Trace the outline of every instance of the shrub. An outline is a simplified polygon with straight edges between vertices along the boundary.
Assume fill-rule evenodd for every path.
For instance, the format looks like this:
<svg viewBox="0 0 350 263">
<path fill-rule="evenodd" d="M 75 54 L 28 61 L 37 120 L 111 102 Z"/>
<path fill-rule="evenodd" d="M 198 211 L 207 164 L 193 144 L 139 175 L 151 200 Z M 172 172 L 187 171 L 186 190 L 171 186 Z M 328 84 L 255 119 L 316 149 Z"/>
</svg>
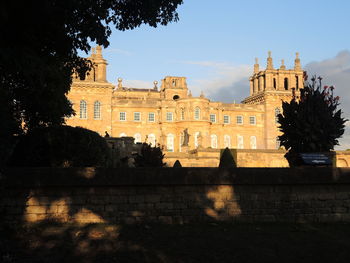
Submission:
<svg viewBox="0 0 350 263">
<path fill-rule="evenodd" d="M 237 167 L 237 166 L 232 155 L 230 149 L 226 147 L 223 152 L 220 159 L 219 167 L 222 168 L 230 168 Z"/>
<path fill-rule="evenodd" d="M 140 154 L 137 155 L 135 159 L 135 166 L 138 167 L 162 167 L 166 164 L 163 161 L 164 155 L 160 147 L 150 147 L 152 146 L 146 143 L 143 143 L 141 147 Z"/>
<path fill-rule="evenodd" d="M 300 101 L 294 97 L 290 102 L 282 102 L 283 114 L 278 114 L 278 121 L 280 125 L 280 131 L 284 134 L 279 137 L 282 146 L 283 146 L 292 153 L 313 152 L 327 152 L 334 148 L 334 146 L 339 144 L 337 139 L 343 135 L 346 121 L 341 115 L 341 110 L 336 110 L 339 105 L 339 97 L 334 95 L 334 86 L 325 86 L 322 88 L 321 82 L 322 78 L 312 77 L 311 84 L 307 83 L 300 93 Z"/>
<path fill-rule="evenodd" d="M 176 160 L 173 166 L 175 168 L 181 168 L 182 166 L 179 160 Z"/>
<path fill-rule="evenodd" d="M 105 140 L 100 135 L 93 131 L 79 127 L 61 126 L 52 126 L 50 127 L 44 127 L 35 129 L 20 138 L 9 161 L 9 166 L 36 167 L 44 166 L 55 167 L 76 167 L 99 166 L 106 166 L 110 160 L 110 150 Z"/>
</svg>

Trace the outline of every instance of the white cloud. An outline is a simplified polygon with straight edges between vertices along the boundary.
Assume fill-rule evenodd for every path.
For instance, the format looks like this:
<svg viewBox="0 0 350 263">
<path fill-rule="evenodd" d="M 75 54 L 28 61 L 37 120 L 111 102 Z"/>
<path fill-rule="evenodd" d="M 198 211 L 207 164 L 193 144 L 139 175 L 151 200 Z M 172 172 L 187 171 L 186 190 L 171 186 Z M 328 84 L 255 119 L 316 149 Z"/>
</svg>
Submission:
<svg viewBox="0 0 350 263">
<path fill-rule="evenodd" d="M 133 54 L 129 51 L 115 48 L 108 48 L 103 52 L 107 54 L 110 53 L 111 55 L 111 53 L 124 55 L 129 56 Z"/>
<path fill-rule="evenodd" d="M 340 108 L 343 112 L 344 118 L 350 119 L 350 86 L 350 50 L 345 50 L 338 53 L 335 57 L 331 58 L 321 61 L 312 62 L 303 67 L 307 70 L 309 77 L 313 75 L 322 76 L 324 85 L 333 85 L 336 87 L 335 92 L 336 95 L 340 96 Z M 340 140 L 340 146 L 337 146 L 337 149 L 350 149 L 350 124 L 348 121 L 346 124 L 347 128 L 343 136 Z"/>
<path fill-rule="evenodd" d="M 227 63 L 218 62 L 212 61 L 186 61 L 181 63 L 189 64 L 198 65 L 202 67 L 210 68 L 210 73 L 205 76 L 205 78 L 198 79 L 194 79 L 190 80 L 190 89 L 194 95 L 199 95 L 202 90 L 207 97 L 214 101 L 232 102 L 234 101 L 239 102 L 243 99 L 249 95 L 249 83 L 248 78 L 252 71 L 252 67 L 248 65 L 235 65 Z"/>
<path fill-rule="evenodd" d="M 154 85 L 153 83 L 149 81 L 137 80 L 123 80 L 123 87 L 131 88 L 144 89 L 151 89 L 155 86 Z M 112 83 L 116 86 L 119 85 L 116 83 Z"/>
</svg>

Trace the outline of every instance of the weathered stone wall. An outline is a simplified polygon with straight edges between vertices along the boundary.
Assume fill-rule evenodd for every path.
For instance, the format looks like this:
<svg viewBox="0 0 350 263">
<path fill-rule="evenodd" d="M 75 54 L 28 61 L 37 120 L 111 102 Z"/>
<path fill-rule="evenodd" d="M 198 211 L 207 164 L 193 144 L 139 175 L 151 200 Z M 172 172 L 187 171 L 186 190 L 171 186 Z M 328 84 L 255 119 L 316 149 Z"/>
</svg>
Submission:
<svg viewBox="0 0 350 263">
<path fill-rule="evenodd" d="M 350 168 L 238 168 L 230 170 L 221 170 L 217 168 L 201 168 L 119 169 L 71 168 L 59 169 L 39 168 L 37 169 L 13 169 L 5 171 L 5 179 L 2 179 L 0 214 L 6 222 L 36 222 L 51 219 L 67 222 L 77 222 L 88 223 L 95 222 L 128 223 L 147 222 L 182 223 L 206 221 L 235 221 L 252 222 L 256 221 L 281 222 L 350 222 Z"/>
</svg>

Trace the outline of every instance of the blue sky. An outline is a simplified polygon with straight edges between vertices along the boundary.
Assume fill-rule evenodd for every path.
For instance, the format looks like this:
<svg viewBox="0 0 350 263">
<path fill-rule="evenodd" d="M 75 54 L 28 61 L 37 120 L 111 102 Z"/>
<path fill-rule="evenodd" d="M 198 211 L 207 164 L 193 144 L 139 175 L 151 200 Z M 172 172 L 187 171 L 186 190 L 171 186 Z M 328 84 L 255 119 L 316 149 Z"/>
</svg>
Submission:
<svg viewBox="0 0 350 263">
<path fill-rule="evenodd" d="M 146 25 L 131 31 L 122 32 L 114 30 L 110 40 L 110 45 L 104 52 L 104 57 L 109 61 L 108 80 L 115 84 L 118 77 L 123 78 L 123 85 L 138 88 L 152 87 L 153 80 L 159 81 L 167 75 L 186 76 L 189 87 L 194 95 L 199 95 L 202 90 L 211 100 L 220 100 L 228 102 L 239 101 L 249 95 L 248 78 L 251 73 L 255 57 L 259 57 L 259 63 L 263 69 L 266 65 L 267 52 L 271 49 L 275 67 L 279 67 L 281 59 L 285 59 L 286 67 L 292 67 L 296 52 L 300 52 L 302 65 L 310 74 L 317 73 L 323 76 L 326 84 L 335 84 L 337 92 L 341 97 L 341 108 L 350 120 L 350 93 L 347 86 L 350 82 L 350 42 L 349 25 L 350 1 L 342 0 L 327 1 L 323 0 L 292 0 L 277 1 L 267 0 L 263 1 L 253 0 L 248 1 L 222 0 L 215 1 L 203 0 L 184 0 L 184 4 L 179 7 L 178 11 L 180 20 L 165 27 L 151 28 Z M 350 148 L 350 129 L 348 129 L 340 148 Z"/>
</svg>

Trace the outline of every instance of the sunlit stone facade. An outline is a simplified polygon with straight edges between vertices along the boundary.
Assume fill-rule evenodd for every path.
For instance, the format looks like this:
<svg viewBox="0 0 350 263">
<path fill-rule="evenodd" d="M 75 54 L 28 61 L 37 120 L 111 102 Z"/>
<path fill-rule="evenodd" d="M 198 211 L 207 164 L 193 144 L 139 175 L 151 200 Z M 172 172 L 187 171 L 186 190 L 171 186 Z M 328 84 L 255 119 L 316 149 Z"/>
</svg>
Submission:
<svg viewBox="0 0 350 263">
<path fill-rule="evenodd" d="M 111 137 L 131 136 L 135 138 L 135 142 L 148 142 L 154 145 L 161 145 L 166 152 L 185 152 L 198 148 L 221 148 L 225 147 L 243 149 L 275 149 L 279 147 L 277 136 L 279 135 L 275 115 L 281 111 L 282 101 L 289 101 L 293 95 L 298 96 L 299 90 L 303 85 L 303 73 L 298 55 L 296 55 L 294 69 L 286 69 L 283 60 L 280 68 L 274 68 L 270 51 L 267 60 L 267 65 L 266 69 L 260 69 L 257 59 L 254 68 L 253 75 L 249 78 L 250 84 L 250 96 L 244 99 L 242 103 L 227 103 L 211 101 L 202 94 L 198 97 L 194 97 L 188 89 L 185 77 L 168 76 L 163 79 L 159 88 L 157 81 L 148 89 L 140 89 L 124 87 L 122 83 L 122 79 L 118 79 L 118 86 L 114 85 L 106 81 L 106 70 L 107 62 L 102 56 L 102 49 L 98 46 L 89 57 L 95 66 L 85 80 L 74 79 L 68 98 L 73 104 L 76 115 L 66 120 L 68 125 L 85 127 L 95 131 L 104 136 L 106 131 Z M 183 146 L 184 132 L 186 128 L 189 135 L 188 146 Z"/>
</svg>

